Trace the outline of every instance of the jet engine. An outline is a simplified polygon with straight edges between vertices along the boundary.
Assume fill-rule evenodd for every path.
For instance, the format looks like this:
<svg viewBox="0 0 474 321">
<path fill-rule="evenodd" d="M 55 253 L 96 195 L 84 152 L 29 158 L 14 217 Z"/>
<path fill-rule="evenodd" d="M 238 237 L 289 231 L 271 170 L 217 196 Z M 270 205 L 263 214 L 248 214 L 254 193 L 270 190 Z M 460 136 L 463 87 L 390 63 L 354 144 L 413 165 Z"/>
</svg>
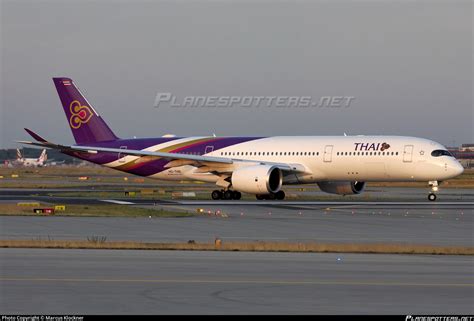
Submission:
<svg viewBox="0 0 474 321">
<path fill-rule="evenodd" d="M 257 165 L 240 168 L 232 172 L 231 181 L 233 189 L 239 191 L 254 194 L 265 194 L 276 193 L 281 189 L 283 176 L 281 171 L 278 167 L 270 165 Z"/>
<path fill-rule="evenodd" d="M 327 193 L 343 195 L 360 194 L 364 190 L 366 183 L 364 182 L 352 181 L 354 182 L 335 182 L 329 181 L 327 182 L 319 182 L 318 185 L 321 190 Z"/>
</svg>

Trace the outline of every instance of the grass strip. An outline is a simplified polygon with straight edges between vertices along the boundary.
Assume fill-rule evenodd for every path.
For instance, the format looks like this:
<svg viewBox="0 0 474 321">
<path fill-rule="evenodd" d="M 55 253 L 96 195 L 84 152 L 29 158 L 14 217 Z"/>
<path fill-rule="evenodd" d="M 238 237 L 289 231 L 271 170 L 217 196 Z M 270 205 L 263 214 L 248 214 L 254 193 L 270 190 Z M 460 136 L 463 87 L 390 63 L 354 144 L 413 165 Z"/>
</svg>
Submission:
<svg viewBox="0 0 474 321">
<path fill-rule="evenodd" d="M 93 237 L 87 241 L 79 240 L 0 240 L 0 248 L 36 248 L 59 249 L 93 249 L 136 250 L 170 250 L 203 251 L 232 251 L 255 252 L 288 252 L 311 253 L 362 253 L 385 254 L 414 254 L 437 255 L 474 255 L 474 247 L 456 246 L 417 245 L 409 244 L 384 244 L 380 243 L 368 244 L 348 244 L 298 243 L 276 242 L 223 242 L 219 245 L 214 243 L 198 243 L 194 242 L 182 243 L 150 243 L 126 241 L 120 241 L 108 242 L 102 237 Z"/>
</svg>

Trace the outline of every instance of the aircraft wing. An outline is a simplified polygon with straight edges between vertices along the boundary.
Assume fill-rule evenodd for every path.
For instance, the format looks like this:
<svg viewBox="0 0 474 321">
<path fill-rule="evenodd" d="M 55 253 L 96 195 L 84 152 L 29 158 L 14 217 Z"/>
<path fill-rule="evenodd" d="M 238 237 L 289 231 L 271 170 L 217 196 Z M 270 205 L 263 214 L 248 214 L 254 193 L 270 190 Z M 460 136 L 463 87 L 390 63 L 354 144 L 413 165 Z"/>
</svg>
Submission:
<svg viewBox="0 0 474 321">
<path fill-rule="evenodd" d="M 306 172 L 306 168 L 300 164 L 293 164 L 243 159 L 237 159 L 224 157 L 206 156 L 195 155 L 176 153 L 159 152 L 140 150 L 113 148 L 76 145 L 71 146 L 55 144 L 47 141 L 43 138 L 30 130 L 25 129 L 38 142 L 22 141 L 18 141 L 19 143 L 45 147 L 65 151 L 81 152 L 93 154 L 102 153 L 115 153 L 123 155 L 128 155 L 146 157 L 163 158 L 171 161 L 165 167 L 169 168 L 187 165 L 192 165 L 197 167 L 201 167 L 200 172 L 214 172 L 219 173 L 226 172 L 230 172 L 239 167 L 243 166 L 263 164 L 276 166 L 284 171 L 291 172 Z"/>
</svg>

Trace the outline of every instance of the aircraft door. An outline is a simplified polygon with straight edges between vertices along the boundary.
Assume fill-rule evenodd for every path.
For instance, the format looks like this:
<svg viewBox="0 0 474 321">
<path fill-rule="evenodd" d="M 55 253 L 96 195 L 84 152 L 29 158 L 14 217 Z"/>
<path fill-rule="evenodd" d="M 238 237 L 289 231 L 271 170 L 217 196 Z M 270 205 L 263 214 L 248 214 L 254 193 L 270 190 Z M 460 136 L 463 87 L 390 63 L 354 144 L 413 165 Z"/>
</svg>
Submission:
<svg viewBox="0 0 474 321">
<path fill-rule="evenodd" d="M 207 146 L 206 146 L 205 150 L 205 154 L 207 154 L 213 152 L 214 148 L 214 147 L 213 145 L 209 145 Z"/>
<path fill-rule="evenodd" d="M 331 162 L 332 160 L 332 155 L 333 145 L 326 145 L 324 151 L 324 162 Z"/>
<path fill-rule="evenodd" d="M 413 154 L 413 145 L 405 145 L 404 149 L 403 158 L 403 162 L 412 162 Z"/>
<path fill-rule="evenodd" d="M 119 163 L 125 163 L 125 159 L 124 158 L 126 155 L 121 152 L 119 152 L 118 155 L 118 159 Z M 127 146 L 120 146 L 120 149 L 126 150 L 127 148 Z"/>
</svg>

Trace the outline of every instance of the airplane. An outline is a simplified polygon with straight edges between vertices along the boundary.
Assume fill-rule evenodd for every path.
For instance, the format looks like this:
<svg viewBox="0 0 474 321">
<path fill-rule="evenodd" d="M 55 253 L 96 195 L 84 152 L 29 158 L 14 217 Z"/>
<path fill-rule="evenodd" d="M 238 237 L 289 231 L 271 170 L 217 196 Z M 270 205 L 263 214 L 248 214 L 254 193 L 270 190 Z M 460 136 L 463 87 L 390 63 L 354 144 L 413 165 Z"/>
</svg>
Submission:
<svg viewBox="0 0 474 321">
<path fill-rule="evenodd" d="M 155 179 L 178 181 L 188 180 L 215 183 L 218 188 L 210 193 L 213 200 L 241 199 L 242 193 L 254 194 L 258 200 L 281 200 L 286 197 L 282 186 L 294 184 L 317 184 L 322 191 L 333 194 L 346 195 L 362 193 L 367 182 L 427 182 L 432 187 L 427 199 L 435 202 L 439 183 L 462 174 L 464 169 L 444 146 L 434 141 L 422 138 L 398 136 L 286 136 L 264 137 L 217 137 L 213 136 L 140 138 L 126 139 L 118 138 L 70 78 L 60 77 L 53 80 L 76 143 L 75 145 L 63 145 L 50 142 L 28 129 L 24 128 L 36 141 L 20 141 L 20 143 L 56 149 L 67 155 L 121 171 Z"/>
<path fill-rule="evenodd" d="M 27 167 L 41 167 L 46 165 L 47 158 L 47 154 L 46 149 L 43 149 L 39 157 L 37 158 L 24 158 L 21 152 L 18 148 L 17 151 L 17 157 L 14 163 L 18 165 L 24 166 Z"/>
</svg>

